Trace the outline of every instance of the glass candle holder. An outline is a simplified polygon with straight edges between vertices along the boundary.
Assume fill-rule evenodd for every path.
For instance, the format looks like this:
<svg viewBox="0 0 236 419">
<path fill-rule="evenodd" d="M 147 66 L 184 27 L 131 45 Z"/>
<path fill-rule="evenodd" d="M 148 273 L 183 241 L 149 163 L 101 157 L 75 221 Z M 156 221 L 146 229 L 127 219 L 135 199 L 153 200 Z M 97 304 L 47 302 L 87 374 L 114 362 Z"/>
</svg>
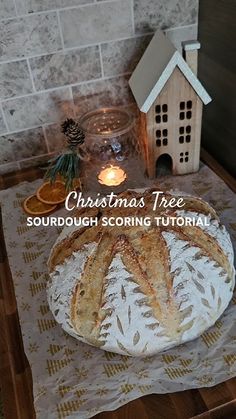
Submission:
<svg viewBox="0 0 236 419">
<path fill-rule="evenodd" d="M 89 157 L 84 172 L 84 186 L 86 190 L 105 193 L 111 190 L 120 191 L 126 189 L 127 184 L 129 184 L 132 177 L 132 173 L 130 169 L 130 164 L 131 160 L 138 156 L 138 141 L 135 132 L 135 118 L 127 111 L 120 108 L 102 108 L 97 110 L 84 114 L 80 120 L 80 124 L 85 133 L 85 149 Z"/>
</svg>

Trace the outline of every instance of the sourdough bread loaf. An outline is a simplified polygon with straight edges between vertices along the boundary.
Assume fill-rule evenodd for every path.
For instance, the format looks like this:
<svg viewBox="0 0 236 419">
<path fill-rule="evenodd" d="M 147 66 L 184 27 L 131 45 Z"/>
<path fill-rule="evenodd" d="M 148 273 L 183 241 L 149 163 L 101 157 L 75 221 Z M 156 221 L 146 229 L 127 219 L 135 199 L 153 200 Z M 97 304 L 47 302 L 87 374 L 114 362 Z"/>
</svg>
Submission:
<svg viewBox="0 0 236 419">
<path fill-rule="evenodd" d="M 229 235 L 212 208 L 201 199 L 178 194 L 184 198 L 184 208 L 175 210 L 159 207 L 153 213 L 153 197 L 150 189 L 141 194 L 139 191 L 126 191 L 121 197 L 145 197 L 145 208 L 87 209 L 83 214 L 87 216 L 112 216 L 116 217 L 125 216 L 151 217 L 154 223 L 149 227 L 103 227 L 99 221 L 99 226 L 65 228 L 52 249 L 48 263 L 50 278 L 47 289 L 49 305 L 56 320 L 64 330 L 79 340 L 106 350 L 132 356 L 142 356 L 151 355 L 191 340 L 199 336 L 216 321 L 226 308 L 232 296 L 234 284 L 233 250 Z M 158 216 L 175 216 L 208 219 L 209 226 L 157 226 L 153 218 Z M 169 193 L 164 196 L 169 199 L 177 195 Z"/>
</svg>

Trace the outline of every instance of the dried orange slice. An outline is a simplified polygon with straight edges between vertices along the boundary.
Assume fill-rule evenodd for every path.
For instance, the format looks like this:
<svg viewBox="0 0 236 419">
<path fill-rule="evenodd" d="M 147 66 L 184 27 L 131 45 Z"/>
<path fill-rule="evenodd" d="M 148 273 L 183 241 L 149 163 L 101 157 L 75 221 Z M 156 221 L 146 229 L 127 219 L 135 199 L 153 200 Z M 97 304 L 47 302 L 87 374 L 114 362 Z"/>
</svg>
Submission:
<svg viewBox="0 0 236 419">
<path fill-rule="evenodd" d="M 43 183 L 43 185 L 37 190 L 36 194 L 38 199 L 44 203 L 49 204 L 59 204 L 65 201 L 66 198 L 68 194 L 68 192 L 65 187 L 65 183 L 59 180 L 56 180 L 56 181 L 52 183 L 48 181 L 48 182 Z"/>
<path fill-rule="evenodd" d="M 38 216 L 50 213 L 56 209 L 57 205 L 54 205 L 46 204 L 42 202 L 38 199 L 36 195 L 32 195 L 30 196 L 24 200 L 23 204 L 23 208 L 25 212 L 31 215 Z"/>
</svg>

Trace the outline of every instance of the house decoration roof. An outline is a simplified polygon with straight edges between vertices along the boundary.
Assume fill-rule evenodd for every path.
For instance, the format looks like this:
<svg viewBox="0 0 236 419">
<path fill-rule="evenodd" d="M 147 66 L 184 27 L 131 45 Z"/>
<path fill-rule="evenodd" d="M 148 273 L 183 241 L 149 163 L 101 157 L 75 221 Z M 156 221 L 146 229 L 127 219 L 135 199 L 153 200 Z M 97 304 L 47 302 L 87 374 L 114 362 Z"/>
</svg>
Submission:
<svg viewBox="0 0 236 419">
<path fill-rule="evenodd" d="M 190 51 L 200 49 L 201 45 L 199 44 L 201 43 L 196 40 L 191 40 L 187 41 L 183 41 L 182 43 L 182 47 L 183 47 L 185 51 Z"/>
<path fill-rule="evenodd" d="M 155 34 L 129 80 L 129 84 L 139 108 L 142 112 L 147 113 L 157 97 L 160 93 L 176 67 L 177 66 L 181 71 L 197 94 L 205 105 L 211 101 L 211 98 L 196 76 L 192 71 L 181 55 L 165 35 L 162 31 L 158 30 Z"/>
</svg>

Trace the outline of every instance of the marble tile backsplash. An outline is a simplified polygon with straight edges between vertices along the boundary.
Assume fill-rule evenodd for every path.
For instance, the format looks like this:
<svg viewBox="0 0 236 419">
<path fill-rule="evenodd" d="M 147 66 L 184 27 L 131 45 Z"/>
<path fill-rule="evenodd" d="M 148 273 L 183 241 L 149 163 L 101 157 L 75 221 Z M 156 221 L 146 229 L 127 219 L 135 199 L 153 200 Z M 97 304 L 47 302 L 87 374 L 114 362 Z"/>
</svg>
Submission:
<svg viewBox="0 0 236 419">
<path fill-rule="evenodd" d="M 80 117 L 84 113 L 103 106 L 108 107 L 112 105 L 115 106 L 124 106 L 128 103 L 132 103 L 133 99 L 132 94 L 128 86 L 128 76 L 121 76 L 117 77 L 113 77 L 108 79 L 102 80 L 86 83 L 73 87 L 72 90 L 74 101 L 76 117 Z"/>
<path fill-rule="evenodd" d="M 29 71 L 29 69 L 26 59 L 21 61 L 17 61 L 0 64 L 0 95 L 1 99 L 8 98 L 16 96 L 26 95 L 33 92 L 33 86 Z"/>
<path fill-rule="evenodd" d="M 73 117 L 73 110 L 71 92 L 68 87 L 62 87 L 62 88 L 48 92 L 25 96 L 17 98 L 13 98 L 7 101 L 3 102 L 3 110 L 5 114 L 7 125 L 11 131 L 15 131 L 37 126 L 41 125 L 43 123 L 53 123 L 66 117 Z"/>
<path fill-rule="evenodd" d="M 14 5 L 14 0 L 1 0 L 0 2 L 1 14 L 1 18 L 8 18 L 16 15 L 15 4 Z"/>
<path fill-rule="evenodd" d="M 16 2 L 17 13 L 22 14 L 33 13 L 37 12 L 50 10 L 62 8 L 69 7 L 77 6 L 87 4 L 93 2 L 90 0 L 20 0 Z M 4 0 L 7 1 L 9 0 Z"/>
<path fill-rule="evenodd" d="M 196 0 L 180 0 L 182 1 L 174 0 L 134 0 L 134 14 L 135 32 L 138 33 L 148 32 L 154 31 L 157 27 L 163 29 L 167 29 L 173 26 L 177 27 L 178 26 L 188 25 L 196 23 L 197 15 Z"/>
<path fill-rule="evenodd" d="M 135 37 L 133 38 L 122 40 L 108 42 L 101 45 L 101 49 L 103 60 L 103 64 L 104 76 L 110 77 L 117 74 L 128 73 L 132 72 L 135 68 L 138 62 L 141 58 L 153 35 L 147 35 L 145 36 Z"/>
<path fill-rule="evenodd" d="M 36 57 L 29 60 L 36 90 L 45 90 L 51 88 L 67 85 L 80 83 L 89 80 L 98 79 L 102 77 L 99 47 L 97 46 L 90 46 L 92 47 L 81 48 L 53 54 L 45 55 L 41 57 Z"/>
<path fill-rule="evenodd" d="M 128 85 L 128 79 L 151 39 L 153 32 L 158 28 L 163 29 L 177 48 L 181 50 L 181 41 L 197 38 L 198 0 L 21 0 L 0 0 L 0 174 L 27 167 L 45 164 L 49 157 L 61 150 L 64 144 L 64 138 L 60 131 L 60 123 L 67 117 L 79 118 L 83 113 L 101 106 L 125 106 L 133 104 L 133 98 Z"/>
<path fill-rule="evenodd" d="M 132 17 L 131 10 L 131 0 L 114 0 L 116 1 L 101 2 L 76 9 L 67 9 L 60 12 L 60 17 L 65 48 L 91 44 L 98 43 L 115 39 L 128 37 L 133 35 Z"/>
<path fill-rule="evenodd" d="M 0 160 L 0 164 L 4 164 L 9 163 L 13 161 L 26 159 L 32 157 L 42 154 L 46 154 L 47 150 L 45 142 L 42 128 L 37 128 L 13 134 L 7 134 L 0 137 L 0 145 L 1 149 Z"/>
<path fill-rule="evenodd" d="M 3 113 L 1 109 L 0 110 L 0 136 L 3 133 L 7 132 L 7 128 L 5 122 L 4 123 Z M 1 150 L 0 153 L 1 155 Z"/>
<path fill-rule="evenodd" d="M 51 13 L 35 14 L 31 14 L 28 16 L 19 17 L 12 19 L 2 20 L 0 23 L 0 61 L 9 60 L 16 60 L 19 58 L 48 53 L 61 49 L 61 41 L 57 12 L 49 12 Z"/>
</svg>

